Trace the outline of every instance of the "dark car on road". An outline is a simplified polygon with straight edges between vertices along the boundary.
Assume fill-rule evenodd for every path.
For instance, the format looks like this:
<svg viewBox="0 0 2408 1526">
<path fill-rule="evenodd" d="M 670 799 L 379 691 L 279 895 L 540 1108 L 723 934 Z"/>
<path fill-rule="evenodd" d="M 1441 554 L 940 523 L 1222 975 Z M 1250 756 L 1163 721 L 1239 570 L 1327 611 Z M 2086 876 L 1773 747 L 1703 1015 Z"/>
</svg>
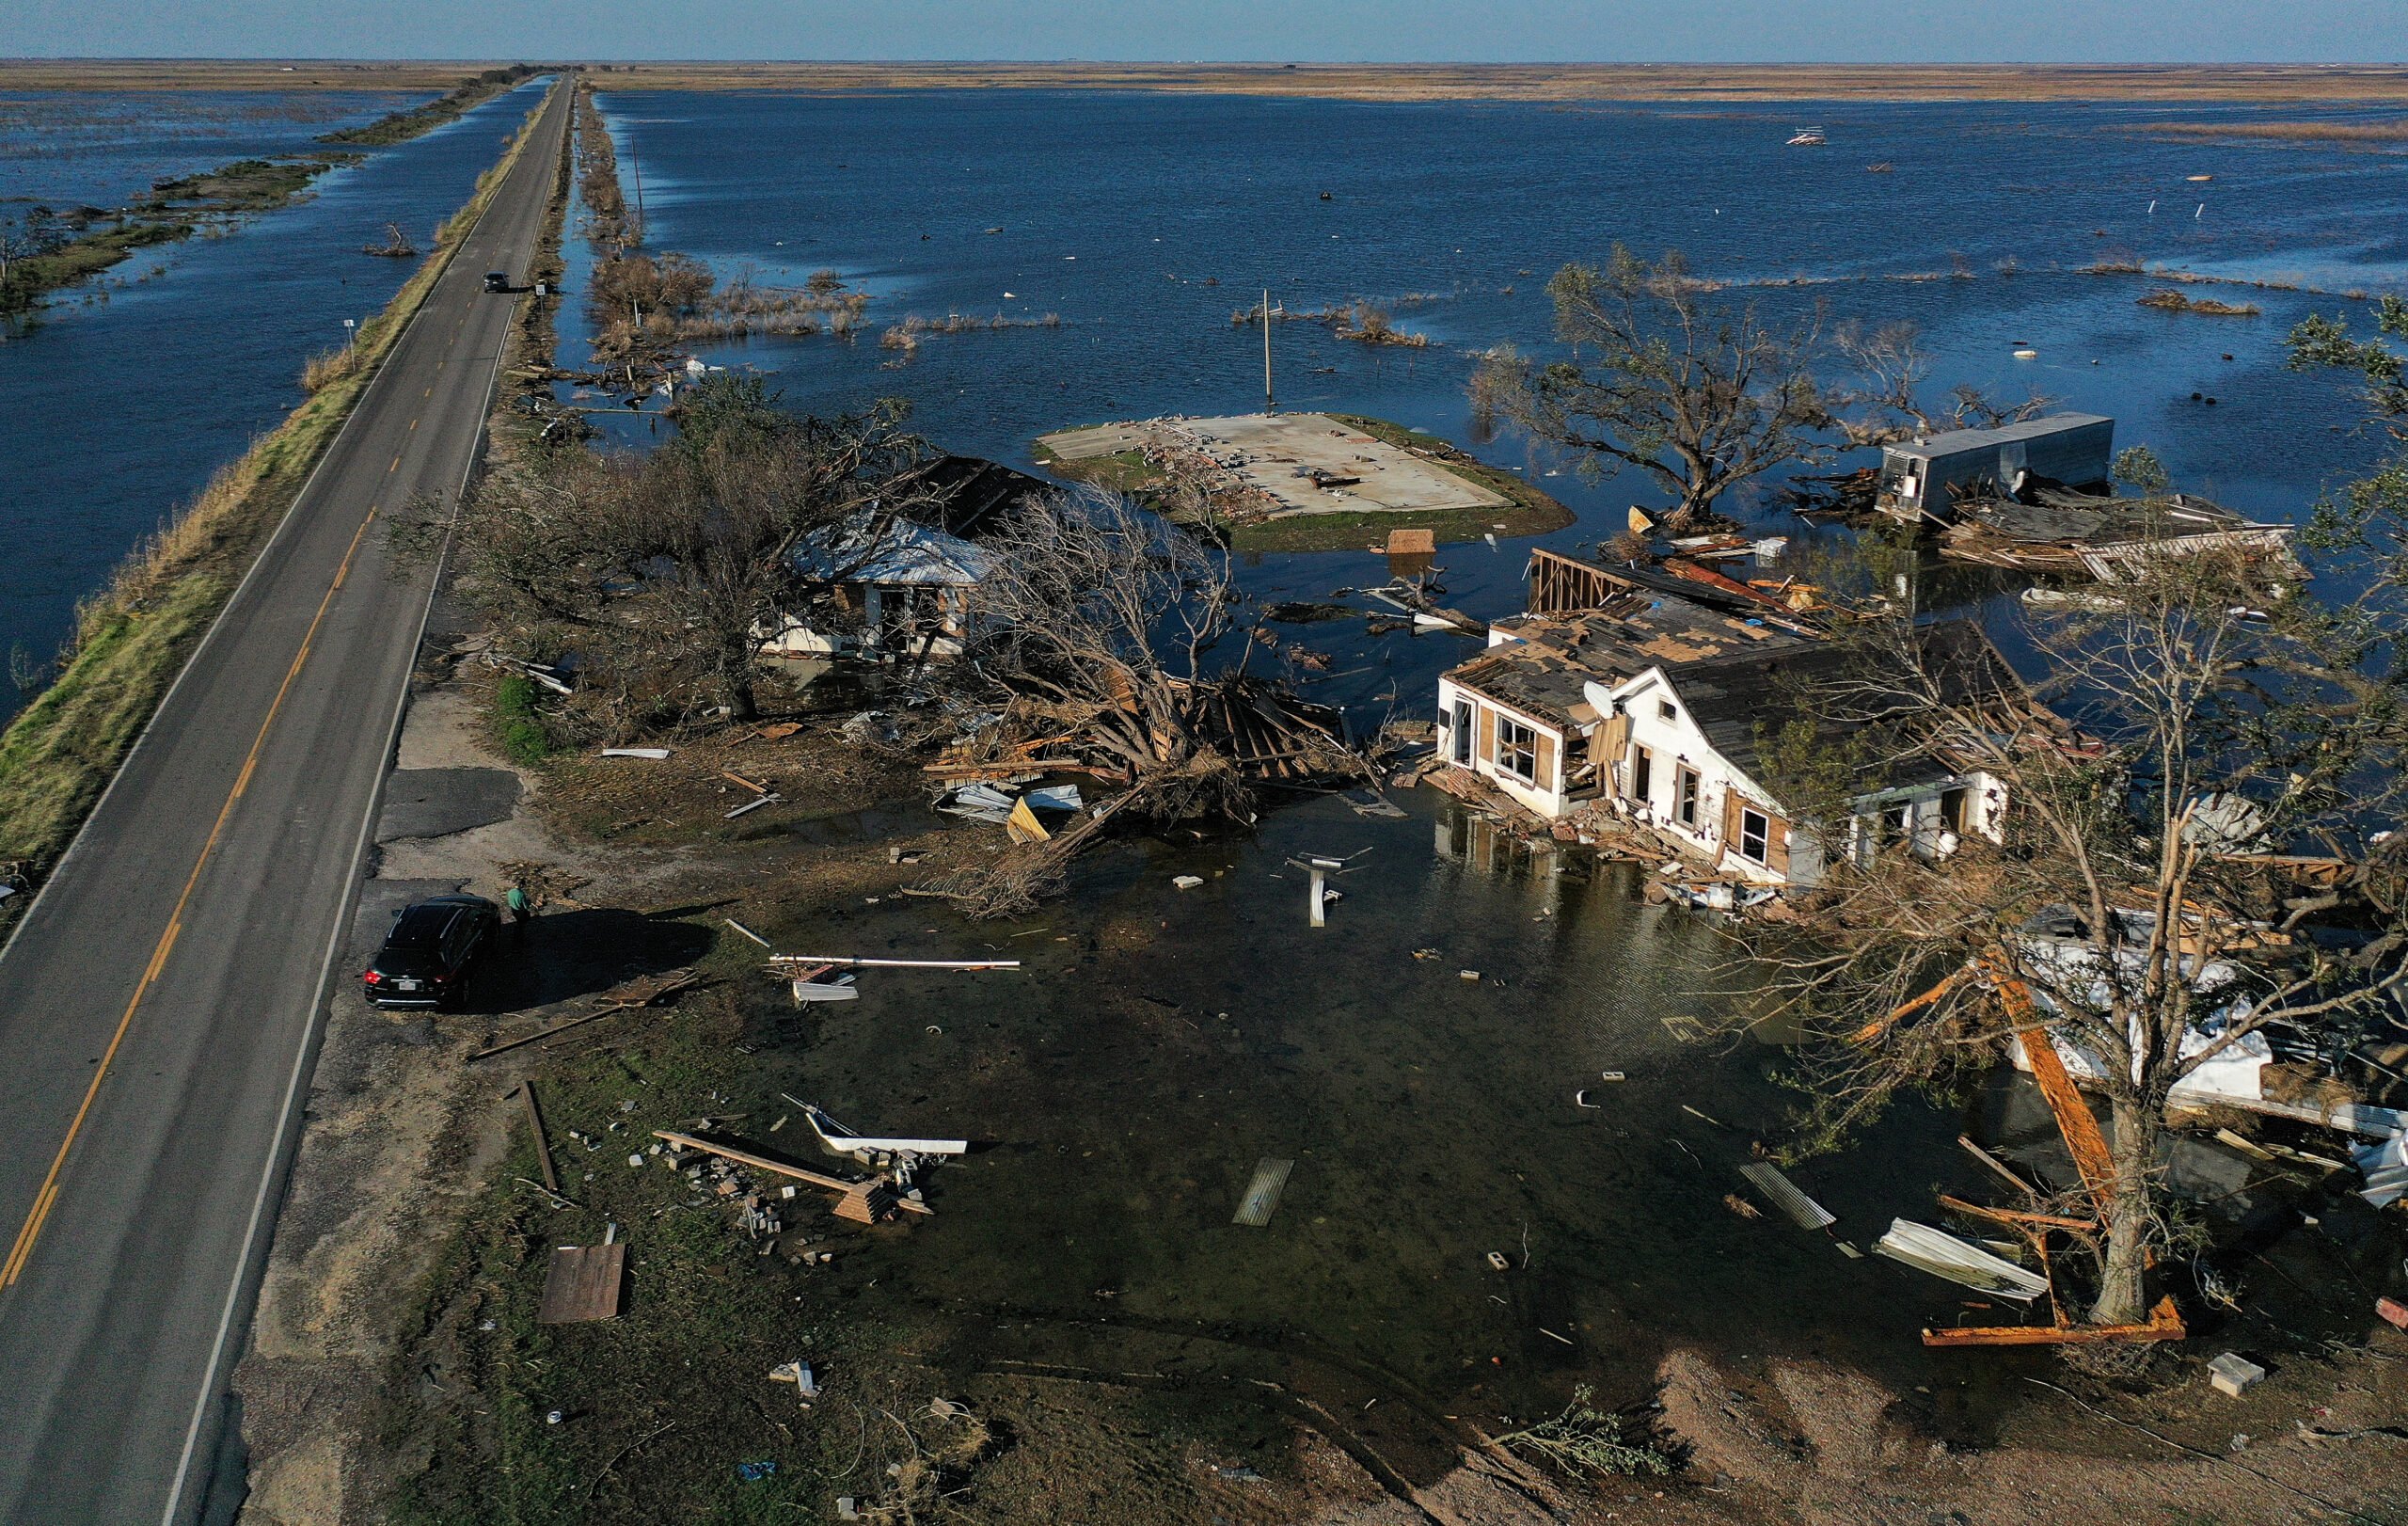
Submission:
<svg viewBox="0 0 2408 1526">
<path fill-rule="evenodd" d="M 488 293 L 508 293 L 512 291 L 512 282 L 508 272 L 492 271 L 485 274 L 483 279 L 483 290 Z"/>
<path fill-rule="evenodd" d="M 469 965 L 492 940 L 499 925 L 499 910 L 492 901 L 471 895 L 450 895 L 417 902 L 397 913 L 388 937 L 361 978 L 367 1000 L 380 1007 L 452 1007 L 459 1003 Z"/>
</svg>

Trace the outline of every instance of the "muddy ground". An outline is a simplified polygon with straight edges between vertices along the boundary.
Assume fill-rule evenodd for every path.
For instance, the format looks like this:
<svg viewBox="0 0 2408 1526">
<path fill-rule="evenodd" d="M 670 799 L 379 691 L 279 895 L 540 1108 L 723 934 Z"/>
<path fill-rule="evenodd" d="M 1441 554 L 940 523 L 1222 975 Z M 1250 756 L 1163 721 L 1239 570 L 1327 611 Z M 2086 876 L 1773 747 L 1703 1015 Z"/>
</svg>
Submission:
<svg viewBox="0 0 2408 1526">
<path fill-rule="evenodd" d="M 485 964 L 462 1013 L 388 1014 L 340 989 L 239 1391 L 253 1490 L 245 1519 L 265 1523 L 826 1520 L 884 1520 L 1394 1523 L 2408 1519 L 2408 1338 L 2371 1318 L 2372 1295 L 2402 1292 L 2394 1236 L 2336 1213 L 2325 1237 L 2253 1246 L 2252 1306 L 2127 1380 L 2081 1376 L 2047 1356 L 1925 1357 L 1912 1330 L 1948 1318 L 1962 1292 L 1710 1207 L 1669 1146 L 1678 1096 L 1723 1112 L 1762 1105 L 1752 1080 L 1640 1098 L 1641 1066 L 1703 1065 L 1651 1030 L 1682 977 L 1625 971 L 1634 1018 L 1605 1040 L 1635 1076 L 1607 1168 L 1498 1172 L 1496 1202 L 1401 1169 L 1431 1129 L 1472 1121 L 1463 1080 L 1556 998 L 1505 983 L 1527 946 L 1458 926 L 1460 897 L 1362 876 L 1334 915 L 1390 970 L 1468 1004 L 1454 1029 L 1362 1057 L 1327 1041 L 1398 998 L 1351 990 L 1312 1018 L 1247 1009 L 1312 960 L 1273 852 L 1237 842 L 1114 847 L 1081 867 L 1073 898 L 1023 922 L 972 928 L 903 889 L 996 850 L 1002 833 L 930 812 L 916 770 L 812 718 L 791 738 L 673 740 L 671 760 L 579 758 L 515 771 L 487 742 L 491 671 L 467 666 L 419 686 L 354 938 L 363 963 L 396 905 L 455 887 L 499 897 L 508 865 L 544 865 L 544 914 Z M 852 1172 L 808 1138 L 789 1091 L 864 1129 L 971 1134 L 980 1147 L 924 1179 L 935 1217 L 863 1227 L 831 1217 L 829 1197 L 750 1172 L 733 1200 L 661 1164 L 650 1130 L 711 1128 L 816 1169 Z M 857 1003 L 795 1005 L 727 918 L 792 951 L 910 953 L 983 948 L 1027 961 L 1029 985 L 865 975 Z M 1670 1476 L 1573 1480 L 1491 1443 L 1558 1410 L 1583 1382 L 1669 1461 Z M 627 1243 L 626 1302 L 614 1321 L 547 1327 L 533 1318 L 552 1247 Z M 581 1012 L 621 979 L 686 966 L 704 980 L 665 1004 L 473 1064 L 468 1054 Z M 1271 1232 L 1226 1223 L 1261 1140 L 1300 1161 Z M 1670 1240 L 1584 1241 L 1561 1229 L 1595 1193 L 1629 1195 Z M 1274 816 L 1268 844 L 1371 831 L 1324 801 Z M 2223 1348 L 2257 1355 L 2272 1375 L 2238 1401 L 2210 1392 L 2201 1363 Z M 515 1087 L 536 1082 L 563 1200 L 548 1199 Z M 1559 1160 L 1592 1147 L 1531 1095 Z M 1426 802 L 1378 853 L 1430 844 Z M 747 1233 L 733 1205 L 758 1191 L 777 1232 Z M 767 1375 L 794 1359 L 814 1365 L 816 1399 Z M 1851 1190 L 1834 1180 L 1821 1189 L 1852 1227 L 1870 1215 Z M 1535 901 L 1518 936 L 1556 937 L 1554 900 Z M 780 803 L 727 820 L 753 794 L 726 772 L 776 789 Z M 1362 1125 L 1351 1149 L 1316 1127 L 1330 1117 Z M 1370 1075 L 1310 1073 L 1323 1053 Z"/>
</svg>

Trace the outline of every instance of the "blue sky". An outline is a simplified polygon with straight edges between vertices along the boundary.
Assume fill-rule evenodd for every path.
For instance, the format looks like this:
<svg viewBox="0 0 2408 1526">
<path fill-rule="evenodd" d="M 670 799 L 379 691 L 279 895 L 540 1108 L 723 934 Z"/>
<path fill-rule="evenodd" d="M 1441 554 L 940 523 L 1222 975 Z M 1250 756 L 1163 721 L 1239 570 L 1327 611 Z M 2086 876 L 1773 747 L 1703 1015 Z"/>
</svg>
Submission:
<svg viewBox="0 0 2408 1526">
<path fill-rule="evenodd" d="M 577 0 L 0 0 L 0 56 L 706 58 L 1450 61 L 1759 61 L 2390 62 L 2408 57 L 2408 0 L 2186 0 L 2178 6 L 2126 0 L 721 0 L 594 6 Z"/>
</svg>

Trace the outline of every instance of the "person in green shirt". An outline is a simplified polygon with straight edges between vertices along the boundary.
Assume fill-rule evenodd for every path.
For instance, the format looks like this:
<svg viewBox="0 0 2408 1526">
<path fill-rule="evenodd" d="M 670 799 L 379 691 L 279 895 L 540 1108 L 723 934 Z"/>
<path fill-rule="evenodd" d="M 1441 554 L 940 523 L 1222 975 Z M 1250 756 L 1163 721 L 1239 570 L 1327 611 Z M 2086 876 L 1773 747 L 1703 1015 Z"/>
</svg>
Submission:
<svg viewBox="0 0 2408 1526">
<path fill-rule="evenodd" d="M 514 883 L 505 894 L 504 902 L 515 936 L 523 939 L 527 923 L 531 919 L 534 905 L 524 885 Z"/>
</svg>

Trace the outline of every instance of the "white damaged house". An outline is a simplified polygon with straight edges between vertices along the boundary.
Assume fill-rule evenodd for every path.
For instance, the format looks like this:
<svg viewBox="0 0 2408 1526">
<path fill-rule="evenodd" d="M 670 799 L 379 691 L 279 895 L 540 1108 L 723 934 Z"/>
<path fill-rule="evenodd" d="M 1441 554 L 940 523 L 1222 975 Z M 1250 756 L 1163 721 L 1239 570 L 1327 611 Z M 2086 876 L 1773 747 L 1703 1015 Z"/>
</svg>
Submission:
<svg viewBox="0 0 2408 1526">
<path fill-rule="evenodd" d="M 845 656 L 873 661 L 914 661 L 958 655 L 969 632 L 973 595 L 990 568 L 990 555 L 979 543 L 986 532 L 1019 503 L 1055 490 L 1049 483 L 993 462 L 958 455 L 935 459 L 903 485 L 912 500 L 909 511 L 874 509 L 797 548 L 793 563 L 812 592 L 802 607 L 788 612 L 775 632 L 764 631 L 764 657 L 817 660 Z"/>
<path fill-rule="evenodd" d="M 1938 761 L 1911 761 L 1887 771 L 1883 787 L 1849 802 L 1849 819 L 1839 834 L 1806 832 L 1768 780 L 1764 739 L 1818 686 L 1835 680 L 1855 658 L 1799 625 L 1751 612 L 1744 604 L 1720 610 L 1600 568 L 1619 587 L 1597 607 L 1498 622 L 1487 651 L 1441 676 L 1437 739 L 1444 767 L 1468 774 L 1540 818 L 1609 829 L 1614 819 L 1640 824 L 1715 872 L 1766 885 L 1808 886 L 1820 882 L 1824 841 L 1862 863 L 1890 850 L 1943 858 L 1972 834 L 1996 842 L 2007 803 L 2001 783 L 1983 771 L 1956 772 Z M 2003 659 L 1970 622 L 1946 622 L 1925 631 L 1926 654 L 1973 682 L 2014 684 Z M 1836 745 L 1847 726 L 1818 723 L 1817 739 Z"/>
</svg>

